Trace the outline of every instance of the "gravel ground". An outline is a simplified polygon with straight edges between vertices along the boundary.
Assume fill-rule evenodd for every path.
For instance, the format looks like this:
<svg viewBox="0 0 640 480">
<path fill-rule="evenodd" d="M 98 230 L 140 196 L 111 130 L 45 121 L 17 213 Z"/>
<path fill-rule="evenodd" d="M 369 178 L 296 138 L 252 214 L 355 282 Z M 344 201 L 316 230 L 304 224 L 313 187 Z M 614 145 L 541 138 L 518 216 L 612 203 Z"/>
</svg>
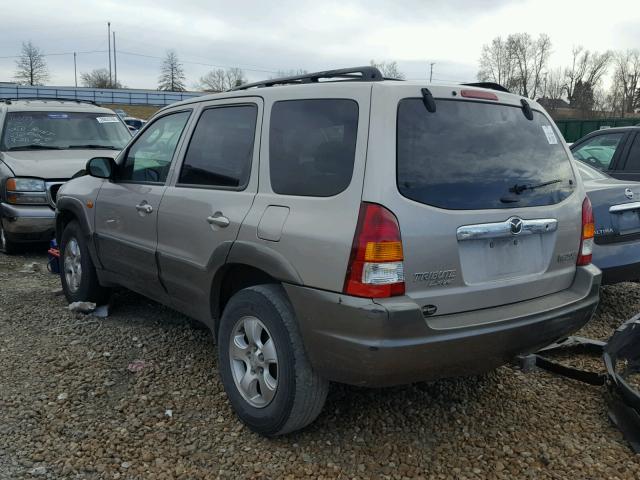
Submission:
<svg viewBox="0 0 640 480">
<path fill-rule="evenodd" d="M 640 479 L 640 456 L 634 456 L 618 431 L 608 421 L 601 389 L 540 372 L 525 374 L 512 367 L 503 367 L 489 375 L 381 390 L 333 386 L 325 408 L 318 420 L 304 431 L 274 441 L 262 438 L 241 425 L 231 410 L 216 371 L 217 358 L 210 334 L 175 312 L 131 293 L 120 293 L 110 317 L 104 319 L 68 312 L 64 298 L 54 293 L 60 282 L 45 271 L 46 257 L 34 253 L 11 257 L 0 255 L 0 479 L 43 478 L 96 479 L 301 478 L 585 478 Z M 604 289 L 599 313 L 581 334 L 604 339 L 624 320 L 640 309 L 640 285 L 624 284 Z M 29 262 L 36 262 L 39 271 L 21 272 Z"/>
</svg>

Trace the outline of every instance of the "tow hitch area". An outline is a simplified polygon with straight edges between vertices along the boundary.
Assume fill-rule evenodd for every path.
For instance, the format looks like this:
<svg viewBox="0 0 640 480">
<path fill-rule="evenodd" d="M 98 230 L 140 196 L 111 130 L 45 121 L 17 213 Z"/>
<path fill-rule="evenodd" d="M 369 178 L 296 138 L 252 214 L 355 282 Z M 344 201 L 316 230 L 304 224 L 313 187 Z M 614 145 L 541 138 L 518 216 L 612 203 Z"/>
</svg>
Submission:
<svg viewBox="0 0 640 480">
<path fill-rule="evenodd" d="M 519 357 L 518 361 L 523 371 L 534 365 L 542 369 L 595 386 L 606 386 L 605 395 L 608 406 L 608 415 L 610 419 L 622 433 L 635 453 L 640 453 L 640 314 L 630 319 L 617 329 L 607 342 L 603 342 L 581 337 L 569 337 L 542 349 L 536 354 Z M 606 373 L 588 371 L 565 365 L 544 355 L 558 352 L 569 352 L 597 356 L 602 356 L 606 369 Z"/>
</svg>

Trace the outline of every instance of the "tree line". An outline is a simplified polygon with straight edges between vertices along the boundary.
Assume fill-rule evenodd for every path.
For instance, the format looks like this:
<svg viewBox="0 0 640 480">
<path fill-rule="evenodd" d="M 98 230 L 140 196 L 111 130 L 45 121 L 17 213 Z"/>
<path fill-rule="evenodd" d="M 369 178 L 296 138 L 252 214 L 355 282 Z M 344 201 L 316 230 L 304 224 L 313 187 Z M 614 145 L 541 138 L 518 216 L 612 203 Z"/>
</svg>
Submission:
<svg viewBox="0 0 640 480">
<path fill-rule="evenodd" d="M 14 77 L 18 83 L 32 86 L 43 85 L 49 80 L 50 76 L 43 51 L 30 41 L 23 42 L 21 53 L 16 62 L 16 71 Z M 216 68 L 201 76 L 193 88 L 208 92 L 223 92 L 247 83 L 247 78 L 244 71 L 239 68 Z M 168 50 L 165 54 L 160 69 L 157 90 L 181 92 L 187 90 L 186 77 L 183 64 L 174 50 Z M 106 68 L 102 68 L 80 73 L 81 84 L 86 87 L 97 88 L 126 88 L 121 82 L 114 79 Z M 371 65 L 379 68 L 385 77 L 403 79 L 404 75 L 398 68 L 397 62 L 378 62 L 371 60 Z M 306 74 L 307 70 L 299 69 L 298 70 L 278 71 L 271 78 L 283 77 Z"/>
<path fill-rule="evenodd" d="M 572 50 L 571 63 L 563 67 L 550 67 L 549 60 L 552 50 L 552 42 L 548 35 L 542 34 L 535 38 L 527 33 L 513 33 L 504 38 L 499 36 L 483 46 L 479 62 L 480 66 L 477 76 L 479 81 L 497 83 L 520 95 L 536 100 L 542 100 L 548 110 L 555 110 L 564 106 L 575 110 L 578 115 L 589 117 L 605 115 L 626 116 L 640 110 L 640 49 L 631 49 L 623 51 L 592 51 L 581 46 L 574 46 Z M 605 88 L 603 80 L 608 74 L 612 74 L 610 88 Z"/>
</svg>

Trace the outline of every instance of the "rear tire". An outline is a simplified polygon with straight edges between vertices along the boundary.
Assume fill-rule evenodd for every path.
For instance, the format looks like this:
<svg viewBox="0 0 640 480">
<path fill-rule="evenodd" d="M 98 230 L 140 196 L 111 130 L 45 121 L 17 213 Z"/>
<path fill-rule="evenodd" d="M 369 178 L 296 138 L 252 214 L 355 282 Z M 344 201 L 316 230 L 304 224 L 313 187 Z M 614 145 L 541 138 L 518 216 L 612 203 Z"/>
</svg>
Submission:
<svg viewBox="0 0 640 480">
<path fill-rule="evenodd" d="M 110 291 L 99 284 L 94 265 L 91 258 L 86 239 L 77 221 L 71 221 L 63 231 L 60 247 L 60 272 L 62 287 L 68 302 L 93 302 L 99 305 L 106 303 L 109 297 Z"/>
<path fill-rule="evenodd" d="M 0 218 L 0 252 L 4 253 L 8 255 L 16 253 L 18 250 L 18 244 L 8 239 L 3 225 L 4 220 Z"/>
<path fill-rule="evenodd" d="M 313 370 L 305 352 L 292 307 L 281 285 L 261 285 L 243 289 L 235 294 L 226 305 L 220 323 L 218 338 L 218 360 L 221 379 L 233 408 L 241 420 L 254 431 L 266 436 L 283 435 L 303 428 L 315 420 L 323 408 L 327 395 L 329 383 Z"/>
</svg>

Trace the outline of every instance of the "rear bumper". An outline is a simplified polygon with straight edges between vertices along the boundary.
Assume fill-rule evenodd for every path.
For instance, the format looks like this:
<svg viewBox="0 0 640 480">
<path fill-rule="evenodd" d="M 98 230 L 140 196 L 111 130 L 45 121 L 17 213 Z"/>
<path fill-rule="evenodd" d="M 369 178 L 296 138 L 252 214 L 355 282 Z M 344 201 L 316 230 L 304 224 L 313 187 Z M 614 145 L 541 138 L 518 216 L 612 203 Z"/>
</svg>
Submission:
<svg viewBox="0 0 640 480">
<path fill-rule="evenodd" d="M 602 284 L 613 284 L 628 281 L 635 281 L 640 280 L 640 241 L 615 243 L 600 245 L 595 243 L 593 253 L 593 263 L 601 269 L 602 273 Z"/>
<path fill-rule="evenodd" d="M 406 296 L 374 301 L 287 284 L 286 288 L 297 315 L 306 349 L 313 367 L 323 376 L 331 381 L 366 386 L 387 386 L 488 371 L 506 363 L 519 354 L 532 352 L 576 331 L 589 321 L 599 301 L 600 271 L 594 265 L 578 268 L 572 287 L 554 294 L 520 303 L 466 313 L 424 318 L 418 304 Z"/>
<path fill-rule="evenodd" d="M 50 206 L 43 206 L 11 205 L 4 203 L 0 203 L 0 216 L 2 219 L 6 235 L 13 241 L 43 241 L 51 239 L 55 230 L 55 212 Z"/>
</svg>

